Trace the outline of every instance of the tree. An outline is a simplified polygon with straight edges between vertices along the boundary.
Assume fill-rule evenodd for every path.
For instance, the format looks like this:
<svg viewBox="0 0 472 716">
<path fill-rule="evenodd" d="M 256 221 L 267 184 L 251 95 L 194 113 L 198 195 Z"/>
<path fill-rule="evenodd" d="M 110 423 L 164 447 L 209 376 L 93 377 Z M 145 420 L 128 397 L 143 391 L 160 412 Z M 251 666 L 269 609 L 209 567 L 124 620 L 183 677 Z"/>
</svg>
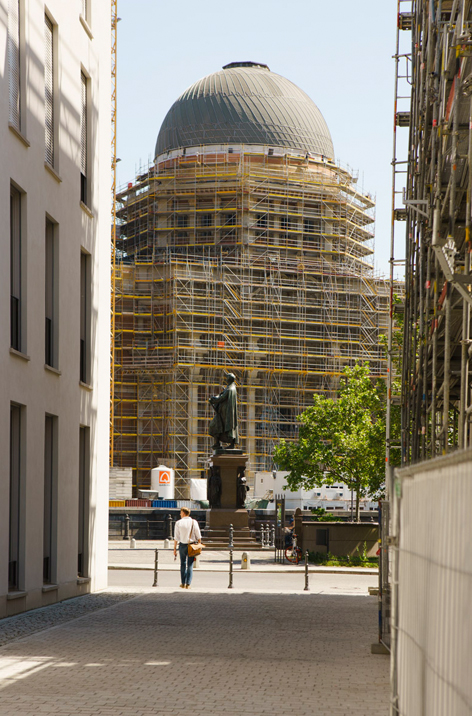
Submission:
<svg viewBox="0 0 472 716">
<path fill-rule="evenodd" d="M 374 383 L 369 376 L 369 366 L 356 364 L 352 367 L 345 367 L 336 400 L 319 394 L 314 394 L 313 405 L 297 417 L 300 423 L 298 440 L 293 442 L 281 440 L 274 450 L 274 461 L 280 469 L 289 471 L 287 482 L 289 489 L 310 488 L 341 481 L 356 492 L 356 521 L 360 519 L 360 498 L 368 495 L 375 497 L 381 494 L 384 482 L 385 470 L 385 405 L 386 395 L 385 384 L 379 380 Z"/>
</svg>

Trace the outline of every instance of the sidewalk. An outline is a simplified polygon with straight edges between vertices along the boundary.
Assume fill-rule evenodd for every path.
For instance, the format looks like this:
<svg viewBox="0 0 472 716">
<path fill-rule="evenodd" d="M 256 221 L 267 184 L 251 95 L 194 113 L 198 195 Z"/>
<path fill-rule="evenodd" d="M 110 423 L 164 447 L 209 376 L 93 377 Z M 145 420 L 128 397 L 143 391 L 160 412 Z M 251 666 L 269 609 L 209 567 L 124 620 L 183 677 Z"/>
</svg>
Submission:
<svg viewBox="0 0 472 716">
<path fill-rule="evenodd" d="M 165 586 L 161 589 L 136 588 L 134 597 L 0 647 L 0 716 L 164 716 L 313 716 L 388 716 L 389 659 L 370 654 L 370 644 L 376 640 L 377 606 L 376 598 L 339 593 L 335 595 L 303 593 L 255 593 L 197 589 L 188 591 Z M 134 590 L 119 587 L 107 593 Z"/>
<path fill-rule="evenodd" d="M 109 541 L 109 569 L 150 570 L 154 569 L 154 559 L 155 549 L 159 550 L 159 571 L 172 571 L 180 569 L 179 560 L 174 560 L 172 547 L 165 550 L 163 541 L 137 541 L 134 549 L 130 548 L 128 541 Z M 251 563 L 250 571 L 276 573 L 282 572 L 293 573 L 303 572 L 305 564 L 292 565 L 285 561 L 283 564 L 274 563 L 274 549 L 262 549 L 248 552 Z M 204 549 L 196 567 L 199 571 L 220 572 L 227 572 L 229 568 L 229 552 L 224 550 L 210 550 Z M 309 564 L 309 573 L 316 573 L 378 575 L 378 569 L 355 567 L 328 567 Z M 241 570 L 241 560 L 243 551 L 238 550 L 233 552 L 234 568 L 235 572 Z"/>
</svg>

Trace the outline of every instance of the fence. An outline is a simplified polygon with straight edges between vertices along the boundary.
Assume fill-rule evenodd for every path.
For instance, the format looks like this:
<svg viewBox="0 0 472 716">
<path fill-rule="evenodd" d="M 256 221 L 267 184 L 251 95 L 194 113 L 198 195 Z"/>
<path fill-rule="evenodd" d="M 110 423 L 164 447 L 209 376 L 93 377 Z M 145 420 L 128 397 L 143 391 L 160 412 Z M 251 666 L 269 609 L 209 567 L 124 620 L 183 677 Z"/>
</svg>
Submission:
<svg viewBox="0 0 472 716">
<path fill-rule="evenodd" d="M 175 516 L 168 514 L 158 518 L 154 516 L 151 520 L 145 516 L 139 518 L 135 518 L 124 515 L 114 515 L 115 519 L 110 518 L 108 529 L 109 539 L 125 539 L 133 537 L 139 540 L 160 539 L 172 538 Z M 196 517 L 201 529 L 205 526 L 205 519 L 200 517 Z"/>
<path fill-rule="evenodd" d="M 472 622 L 470 604 L 472 589 L 472 561 L 470 555 L 472 540 L 472 522 L 470 516 L 472 501 L 472 450 L 466 450 L 396 471 L 393 494 L 390 544 L 393 555 L 392 628 L 392 682 L 391 716 L 470 716 L 472 712 L 472 685 L 471 672 L 472 650 Z"/>
</svg>

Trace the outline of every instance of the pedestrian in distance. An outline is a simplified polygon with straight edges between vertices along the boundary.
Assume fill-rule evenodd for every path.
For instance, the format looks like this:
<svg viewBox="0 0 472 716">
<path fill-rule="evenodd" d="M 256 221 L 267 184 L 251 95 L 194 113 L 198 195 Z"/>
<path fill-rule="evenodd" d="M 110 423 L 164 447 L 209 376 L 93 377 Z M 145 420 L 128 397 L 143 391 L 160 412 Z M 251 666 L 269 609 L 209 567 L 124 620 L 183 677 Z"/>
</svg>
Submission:
<svg viewBox="0 0 472 716">
<path fill-rule="evenodd" d="M 180 587 L 190 589 L 193 575 L 193 566 L 195 557 L 190 557 L 188 553 L 188 546 L 190 542 L 201 542 L 201 534 L 198 522 L 190 517 L 190 509 L 184 506 L 180 511 L 181 519 L 176 522 L 174 536 L 174 559 L 176 559 L 178 546 L 179 550 L 180 560 L 181 582 Z"/>
</svg>

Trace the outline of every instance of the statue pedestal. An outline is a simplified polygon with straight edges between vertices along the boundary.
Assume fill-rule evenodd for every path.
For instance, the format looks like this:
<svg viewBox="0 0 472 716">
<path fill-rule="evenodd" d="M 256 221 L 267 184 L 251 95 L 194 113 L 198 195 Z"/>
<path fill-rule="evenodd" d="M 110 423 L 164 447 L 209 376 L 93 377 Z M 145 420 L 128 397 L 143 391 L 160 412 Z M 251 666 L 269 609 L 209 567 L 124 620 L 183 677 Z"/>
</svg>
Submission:
<svg viewBox="0 0 472 716">
<path fill-rule="evenodd" d="M 245 469 L 247 458 L 240 450 L 235 451 L 219 452 L 211 457 L 214 466 L 219 468 L 221 480 L 221 509 L 238 510 L 237 497 L 237 482 L 238 472 Z"/>
<path fill-rule="evenodd" d="M 221 483 L 221 507 L 207 510 L 207 532 L 204 537 L 203 541 L 209 548 L 222 549 L 228 549 L 229 526 L 233 525 L 234 531 L 233 540 L 235 549 L 245 549 L 256 548 L 260 545 L 250 536 L 248 511 L 244 508 L 238 508 L 237 493 L 238 476 L 245 468 L 247 460 L 247 455 L 243 454 L 241 450 L 215 451 L 212 457 L 213 466 L 219 468 Z"/>
<path fill-rule="evenodd" d="M 249 522 L 248 519 L 248 511 L 245 509 L 232 510 L 220 508 L 213 508 L 207 511 L 207 523 L 210 530 L 215 530 L 219 532 L 224 531 L 229 531 L 229 525 L 232 524 L 234 529 L 237 530 L 248 529 Z"/>
</svg>

